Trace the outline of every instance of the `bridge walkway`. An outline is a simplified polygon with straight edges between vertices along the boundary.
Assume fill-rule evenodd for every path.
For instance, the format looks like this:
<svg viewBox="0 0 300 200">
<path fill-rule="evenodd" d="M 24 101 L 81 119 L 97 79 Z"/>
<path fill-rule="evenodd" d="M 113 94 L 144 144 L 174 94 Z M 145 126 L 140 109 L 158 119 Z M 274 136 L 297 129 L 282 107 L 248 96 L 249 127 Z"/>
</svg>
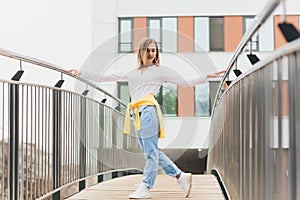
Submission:
<svg viewBox="0 0 300 200">
<path fill-rule="evenodd" d="M 116 199 L 120 200 L 124 199 L 128 199 L 128 195 L 135 190 L 142 179 L 142 175 L 132 175 L 128 176 L 117 178 L 107 181 L 101 183 L 88 188 L 68 198 L 68 200 L 107 200 Z M 224 196 L 217 180 L 214 175 L 193 175 L 193 183 L 191 192 L 189 200 L 224 200 Z M 173 178 L 166 175 L 158 175 L 156 181 L 154 188 L 151 191 L 152 196 L 152 200 L 168 200 L 186 199 L 183 192 Z"/>
</svg>

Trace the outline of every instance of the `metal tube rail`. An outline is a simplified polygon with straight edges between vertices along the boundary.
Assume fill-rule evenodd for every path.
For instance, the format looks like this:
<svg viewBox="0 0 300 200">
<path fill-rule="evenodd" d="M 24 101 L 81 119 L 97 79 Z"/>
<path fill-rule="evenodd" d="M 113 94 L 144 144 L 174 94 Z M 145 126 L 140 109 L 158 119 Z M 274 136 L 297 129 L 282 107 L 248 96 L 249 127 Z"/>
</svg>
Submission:
<svg viewBox="0 0 300 200">
<path fill-rule="evenodd" d="M 210 133 L 210 143 L 207 169 L 220 176 L 224 184 L 231 199 L 274 199 L 275 196 L 279 199 L 297 199 L 300 195 L 299 191 L 300 185 L 299 181 L 300 177 L 298 172 L 300 165 L 298 158 L 300 154 L 299 147 L 299 139 L 300 121 L 299 112 L 300 108 L 298 104 L 300 97 L 299 78 L 300 72 L 299 68 L 300 52 L 300 39 L 290 43 L 279 49 L 270 56 L 260 62 L 250 71 L 238 77 L 230 86 L 224 94 L 216 108 L 215 114 L 212 118 Z"/>
<path fill-rule="evenodd" d="M 80 77 L 76 76 L 73 75 L 65 71 L 65 70 L 58 66 L 54 64 L 49 63 L 38 59 L 20 54 L 8 50 L 2 49 L 0 47 L 0 55 L 11 58 L 29 63 L 43 67 L 49 69 L 65 74 L 74 78 L 82 82 L 83 82 L 101 92 L 102 92 L 116 101 L 125 107 L 127 106 L 126 104 L 119 99 L 114 96 L 105 90 L 99 87 L 93 83 L 92 82 Z"/>
<path fill-rule="evenodd" d="M 32 83 L 26 83 L 18 81 L 23 72 L 22 61 L 44 70 L 49 69 L 55 73 L 65 74 L 76 79 L 97 91 L 109 98 L 117 107 L 126 106 L 122 101 L 88 80 L 70 74 L 59 66 L 3 49 L 0 49 L 0 55 L 20 62 L 20 71 L 10 80 L 0 80 L 0 91 L 3 96 L 0 101 L 0 110 L 2 122 L 0 128 L 2 132 L 0 140 L 1 146 L 0 169 L 1 180 L 0 199 L 8 198 L 12 200 L 23 199 L 63 199 L 93 184 L 113 178 L 129 174 L 140 173 L 145 160 L 138 147 L 138 141 L 131 135 L 123 135 L 122 128 L 124 121 L 124 114 L 118 109 L 103 103 L 97 99 L 73 91 L 56 86 L 63 83 L 62 79 L 54 86 Z"/>
<path fill-rule="evenodd" d="M 133 135 L 123 135 L 121 128 L 124 122 L 124 114 L 89 97 L 59 88 L 34 84 L 29 84 L 0 79 L 0 92 L 2 96 L 0 103 L 1 120 L 2 118 L 0 145 L 0 170 L 1 179 L 0 200 L 8 197 L 12 200 L 23 199 L 63 199 L 87 187 L 105 180 L 129 174 L 139 173 L 144 164 L 144 158 L 138 146 L 138 142 Z M 104 172 L 118 169 L 109 175 Z M 81 155 L 86 156 L 83 160 Z M 81 116 L 85 116 L 83 121 Z M 80 172 L 83 168 L 84 173 Z M 13 91 L 18 88 L 17 92 Z"/>
<path fill-rule="evenodd" d="M 300 51 L 300 39 L 298 39 L 293 42 L 288 44 L 288 45 L 282 47 L 275 52 L 274 53 L 258 63 L 252 68 L 245 73 L 241 75 L 233 82 L 232 83 L 233 86 L 235 82 L 237 82 L 250 74 L 271 63 L 275 60 L 279 59 L 279 58 L 296 51 Z"/>
<path fill-rule="evenodd" d="M 212 112 L 211 116 L 213 116 L 214 111 L 217 104 L 221 96 L 222 89 L 223 85 L 231 70 L 240 55 L 247 44 L 251 39 L 254 34 L 258 31 L 261 26 L 267 19 L 270 15 L 276 8 L 279 4 L 280 4 L 281 0 L 270 0 L 262 10 L 262 12 L 256 16 L 251 26 L 246 32 L 243 36 L 235 51 L 233 56 L 230 61 L 228 65 L 228 67 L 222 78 L 216 94 L 215 100 L 212 108 Z"/>
</svg>

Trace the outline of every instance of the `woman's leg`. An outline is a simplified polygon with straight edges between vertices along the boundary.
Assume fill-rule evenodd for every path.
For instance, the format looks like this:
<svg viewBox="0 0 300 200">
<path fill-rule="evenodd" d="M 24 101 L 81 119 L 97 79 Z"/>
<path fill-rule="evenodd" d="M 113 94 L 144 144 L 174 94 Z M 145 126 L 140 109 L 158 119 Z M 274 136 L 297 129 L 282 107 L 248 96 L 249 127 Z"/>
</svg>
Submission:
<svg viewBox="0 0 300 200">
<path fill-rule="evenodd" d="M 144 169 L 143 176 L 143 180 L 139 187 L 136 191 L 129 195 L 129 198 L 137 199 L 144 198 L 151 198 L 150 188 L 153 188 L 154 183 L 157 175 L 157 171 L 159 162 L 158 139 L 158 131 L 159 129 L 158 124 L 158 120 L 156 114 L 156 108 L 152 106 L 148 106 L 143 109 L 141 114 L 140 119 L 141 130 L 136 131 L 137 138 L 145 158 L 146 162 Z M 135 116 L 133 116 L 133 121 L 135 121 Z"/>
<path fill-rule="evenodd" d="M 149 138 L 139 138 L 139 142 L 144 154 L 146 160 L 146 164 L 144 168 L 143 178 L 143 182 L 147 187 L 152 188 L 154 184 L 155 179 L 157 175 L 158 165 L 162 167 L 166 173 L 170 176 L 175 177 L 181 173 L 181 171 L 170 158 L 166 156 L 163 152 L 158 149 L 158 138 L 156 135 Z"/>
<path fill-rule="evenodd" d="M 181 173 L 181 171 L 172 160 L 161 151 L 159 151 L 159 166 L 161 166 L 167 175 L 168 174 L 170 176 L 174 177 L 174 178 Z"/>
<path fill-rule="evenodd" d="M 138 139 L 140 145 L 146 161 L 143 174 L 143 184 L 147 187 L 152 189 L 157 175 L 157 173 L 159 162 L 158 136 L 159 126 L 159 125 L 156 112 L 156 108 L 153 106 L 148 106 L 143 109 L 143 110 L 140 117 L 141 129 L 142 130 L 136 131 L 136 132 Z"/>
<path fill-rule="evenodd" d="M 154 187 L 153 186 L 157 175 L 158 165 L 162 167 L 167 174 L 173 177 L 179 178 L 179 174 L 183 180 L 178 179 L 177 181 L 181 186 L 185 192 L 187 198 L 189 196 L 191 185 L 191 174 L 182 173 L 180 169 L 162 152 L 158 148 L 158 138 L 159 124 L 157 116 L 156 109 L 154 106 L 148 106 L 143 109 L 140 119 L 141 125 L 141 130 L 136 131 L 139 143 L 146 159 L 146 163 L 144 168 L 142 185 L 133 193 L 128 198 L 150 198 L 150 193 L 149 189 Z M 133 119 L 135 122 L 135 115 Z"/>
<path fill-rule="evenodd" d="M 157 147 L 157 143 L 158 139 L 157 136 L 153 136 L 149 138 L 145 138 L 141 140 L 143 144 L 143 150 L 144 156 L 146 161 L 143 173 L 143 183 L 146 187 L 150 188 L 154 188 L 153 187 L 157 174 L 159 162 L 159 151 Z"/>
<path fill-rule="evenodd" d="M 154 106 L 146 106 L 142 112 L 141 117 L 141 130 L 136 132 L 138 137 L 139 142 L 143 152 L 146 160 L 146 164 L 144 170 L 144 182 L 148 184 L 145 184 L 151 188 L 152 188 L 154 183 L 155 178 L 157 174 L 158 165 L 162 167 L 167 174 L 173 177 L 175 177 L 181 173 L 181 170 L 175 165 L 173 161 L 168 158 L 163 152 L 158 149 L 158 138 L 159 124 L 157 116 L 156 109 Z"/>
</svg>

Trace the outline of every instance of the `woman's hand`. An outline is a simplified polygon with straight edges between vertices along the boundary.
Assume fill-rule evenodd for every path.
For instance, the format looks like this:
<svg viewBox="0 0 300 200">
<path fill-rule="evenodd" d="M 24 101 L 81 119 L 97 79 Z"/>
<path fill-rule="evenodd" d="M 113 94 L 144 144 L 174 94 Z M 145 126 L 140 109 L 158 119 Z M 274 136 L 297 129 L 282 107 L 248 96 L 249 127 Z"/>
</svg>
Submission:
<svg viewBox="0 0 300 200">
<path fill-rule="evenodd" d="M 223 71 L 214 72 L 216 73 L 207 75 L 207 78 L 219 78 L 223 76 L 224 75 L 220 75 L 223 74 L 227 71 L 225 70 L 221 70 Z"/>
<path fill-rule="evenodd" d="M 80 70 L 76 69 L 70 69 L 72 70 L 68 70 L 68 74 L 69 73 L 75 76 L 80 76 L 81 74 Z"/>
<path fill-rule="evenodd" d="M 214 73 L 217 75 L 223 74 L 227 71 L 225 70 L 221 70 L 221 71 Z"/>
</svg>

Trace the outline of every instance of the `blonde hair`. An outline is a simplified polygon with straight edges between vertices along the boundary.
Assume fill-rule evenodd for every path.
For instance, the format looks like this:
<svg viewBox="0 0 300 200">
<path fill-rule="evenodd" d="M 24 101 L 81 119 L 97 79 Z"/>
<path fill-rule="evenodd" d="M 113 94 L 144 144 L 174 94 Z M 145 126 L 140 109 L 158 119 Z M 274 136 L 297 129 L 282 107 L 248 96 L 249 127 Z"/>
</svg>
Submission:
<svg viewBox="0 0 300 200">
<path fill-rule="evenodd" d="M 154 60 L 153 59 L 153 64 L 159 67 L 160 61 L 160 54 L 158 48 L 157 42 L 153 39 L 149 38 L 144 38 L 140 43 L 138 48 L 137 59 L 138 67 L 139 69 L 143 67 L 146 63 L 147 52 L 147 48 L 148 48 L 150 44 L 155 44 L 156 50 L 156 56 Z"/>
</svg>

